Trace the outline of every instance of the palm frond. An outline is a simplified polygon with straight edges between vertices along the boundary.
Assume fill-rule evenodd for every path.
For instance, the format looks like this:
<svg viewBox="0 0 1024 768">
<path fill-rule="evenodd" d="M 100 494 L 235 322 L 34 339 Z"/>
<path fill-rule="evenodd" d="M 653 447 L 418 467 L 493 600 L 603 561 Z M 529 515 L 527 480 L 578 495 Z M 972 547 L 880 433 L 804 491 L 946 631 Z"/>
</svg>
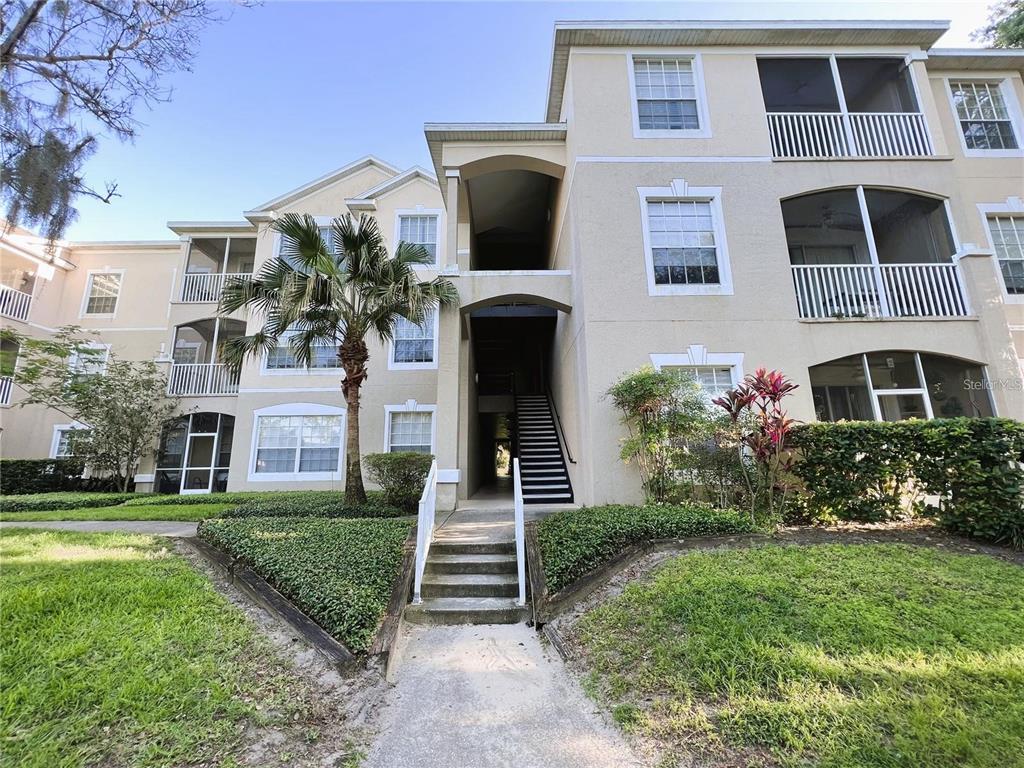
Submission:
<svg viewBox="0 0 1024 768">
<path fill-rule="evenodd" d="M 266 333 L 262 330 L 253 334 L 229 338 L 222 343 L 220 353 L 222 361 L 231 372 L 238 373 L 241 369 L 247 357 L 258 357 L 275 349 L 277 345 L 277 336 Z"/>
</svg>

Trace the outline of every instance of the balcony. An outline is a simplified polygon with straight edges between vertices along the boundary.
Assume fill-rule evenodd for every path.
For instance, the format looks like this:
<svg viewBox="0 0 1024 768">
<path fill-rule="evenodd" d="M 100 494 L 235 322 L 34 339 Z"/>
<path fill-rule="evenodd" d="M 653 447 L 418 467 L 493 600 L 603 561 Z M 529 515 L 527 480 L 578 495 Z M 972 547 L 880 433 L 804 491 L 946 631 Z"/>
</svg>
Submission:
<svg viewBox="0 0 1024 768">
<path fill-rule="evenodd" d="M 256 239 L 252 237 L 193 238 L 190 242 L 188 259 L 182 281 L 180 301 L 184 303 L 218 303 L 228 278 L 250 278 L 254 269 Z"/>
<path fill-rule="evenodd" d="M 957 262 L 953 261 L 954 246 L 943 200 L 904 192 L 857 187 L 815 193 L 785 200 L 782 205 L 798 312 L 800 319 L 905 318 L 942 318 L 970 316 L 970 307 Z"/>
<path fill-rule="evenodd" d="M 238 375 L 231 372 L 225 364 L 209 363 L 188 364 L 184 363 L 173 363 L 168 380 L 167 394 L 181 396 L 203 396 L 236 395 L 238 391 Z"/>
<path fill-rule="evenodd" d="M 27 321 L 32 303 L 32 294 L 0 285 L 0 316 L 21 321 Z"/>
<path fill-rule="evenodd" d="M 853 58 L 832 56 L 813 58 L 760 58 L 758 63 L 773 157 L 780 159 L 906 158 L 934 156 L 934 151 L 923 114 L 917 102 L 911 73 L 901 58 Z"/>
<path fill-rule="evenodd" d="M 227 280 L 234 278 L 251 278 L 251 273 L 187 273 L 183 276 L 181 296 L 181 303 L 218 303 Z"/>
<path fill-rule="evenodd" d="M 9 406 L 12 400 L 13 382 L 13 378 L 6 376 L 0 377 L 0 406 Z"/>
<path fill-rule="evenodd" d="M 800 319 L 853 318 L 948 317 L 968 316 L 968 309 L 957 264 L 852 265 L 791 265 Z"/>
</svg>

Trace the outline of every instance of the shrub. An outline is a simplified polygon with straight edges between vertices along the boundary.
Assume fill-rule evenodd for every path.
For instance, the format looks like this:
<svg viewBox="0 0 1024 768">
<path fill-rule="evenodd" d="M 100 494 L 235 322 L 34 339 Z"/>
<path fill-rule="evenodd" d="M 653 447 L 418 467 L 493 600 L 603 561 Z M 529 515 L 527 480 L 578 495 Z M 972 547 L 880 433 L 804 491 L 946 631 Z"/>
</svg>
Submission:
<svg viewBox="0 0 1024 768">
<path fill-rule="evenodd" d="M 634 506 L 610 505 L 557 512 L 538 524 L 538 535 L 548 589 L 554 594 L 631 546 L 659 539 L 719 535 L 749 532 L 754 529 L 748 517 L 734 510 L 695 505 L 666 505 Z"/>
<path fill-rule="evenodd" d="M 326 630 L 354 652 L 367 651 L 385 611 L 403 556 L 403 546 L 412 525 L 411 520 L 340 520 L 285 518 L 210 519 L 199 525 L 200 536 L 252 568 Z"/>
<path fill-rule="evenodd" d="M 0 463 L 0 493 L 7 495 L 36 494 L 63 491 L 115 491 L 115 482 L 109 477 L 82 477 L 84 468 L 81 461 L 74 459 L 2 459 Z"/>
<path fill-rule="evenodd" d="M 937 496 L 939 504 L 928 510 L 937 514 L 941 523 L 953 532 L 1024 548 L 1024 423 L 1008 419 L 959 418 L 889 423 L 851 422 L 806 425 L 795 429 L 794 440 L 802 455 L 794 471 L 805 483 L 803 504 L 814 519 L 878 520 L 915 512 L 924 507 L 918 496 L 922 493 Z"/>
<path fill-rule="evenodd" d="M 0 512 L 31 512 L 56 511 L 115 506 L 135 497 L 137 494 L 123 493 L 98 493 L 54 492 L 0 497 Z"/>
<path fill-rule="evenodd" d="M 415 452 L 392 452 L 371 454 L 364 457 L 372 480 L 380 486 L 388 503 L 411 514 L 416 512 L 419 500 L 433 460 L 433 455 Z"/>
<path fill-rule="evenodd" d="M 389 505 L 380 491 L 367 493 L 367 503 L 359 505 L 347 505 L 342 491 L 300 491 L 296 492 L 271 492 L 254 494 L 241 499 L 235 508 L 225 513 L 223 517 L 310 517 L 333 518 L 385 518 L 402 516 L 404 512 L 399 508 Z"/>
</svg>

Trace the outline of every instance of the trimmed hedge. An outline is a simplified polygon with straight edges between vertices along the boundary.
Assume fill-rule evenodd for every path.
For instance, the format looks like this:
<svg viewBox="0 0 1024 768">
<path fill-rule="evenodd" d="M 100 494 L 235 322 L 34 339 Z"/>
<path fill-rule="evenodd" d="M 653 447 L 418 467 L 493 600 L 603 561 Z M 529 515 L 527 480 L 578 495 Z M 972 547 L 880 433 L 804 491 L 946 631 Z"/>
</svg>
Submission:
<svg viewBox="0 0 1024 768">
<path fill-rule="evenodd" d="M 353 652 L 364 652 L 369 648 L 385 612 L 393 584 L 398 575 L 403 555 L 403 546 L 413 523 L 409 520 L 337 520 L 302 518 L 209 519 L 200 524 L 198 535 L 249 566 Z"/>
<path fill-rule="evenodd" d="M 642 506 L 609 505 L 557 512 L 538 523 L 538 535 L 548 592 L 556 593 L 631 546 L 659 539 L 722 535 L 751 532 L 754 528 L 748 517 L 735 510 L 699 505 L 660 505 Z"/>
<path fill-rule="evenodd" d="M 0 512 L 28 512 L 57 511 L 114 506 L 135 498 L 139 494 L 127 493 L 97 493 L 56 492 L 47 493 L 7 496 L 0 496 Z M 143 499 L 152 498 L 143 495 Z"/>
<path fill-rule="evenodd" d="M 186 505 L 212 503 L 222 503 L 250 507 L 255 503 L 280 506 L 284 508 L 290 505 L 344 505 L 344 493 L 340 491 L 244 491 L 242 492 L 224 492 L 208 494 L 173 494 L 137 495 L 127 502 L 126 505 Z M 385 505 L 381 491 L 371 491 L 367 493 L 369 506 L 381 507 Z"/>
<path fill-rule="evenodd" d="M 415 452 L 392 452 L 364 455 L 363 460 L 368 468 L 371 479 L 382 488 L 385 498 L 390 505 L 403 509 L 409 515 L 417 512 L 419 498 L 422 494 L 426 478 L 429 473 L 434 457 L 430 454 Z"/>
<path fill-rule="evenodd" d="M 303 492 L 261 493 L 243 498 L 235 508 L 225 513 L 223 517 L 309 517 L 332 518 L 390 518 L 407 514 L 396 507 L 388 505 L 380 492 L 367 493 L 367 503 L 356 506 L 345 506 L 343 491 L 305 491 Z"/>
<path fill-rule="evenodd" d="M 955 533 L 1024 548 L 1024 427 L 1024 423 L 1008 419 L 955 418 L 925 421 L 813 423 L 794 429 L 793 441 L 802 456 L 793 471 L 806 484 L 799 503 L 813 520 L 884 520 L 919 512 L 936 513 L 941 524 Z M 925 507 L 921 493 L 939 497 L 938 507 Z"/>
<path fill-rule="evenodd" d="M 0 464 L 0 494 L 11 495 L 38 494 L 51 492 L 110 491 L 116 490 L 113 479 L 102 477 L 82 478 L 84 467 L 80 460 L 72 459 L 1 459 Z"/>
</svg>

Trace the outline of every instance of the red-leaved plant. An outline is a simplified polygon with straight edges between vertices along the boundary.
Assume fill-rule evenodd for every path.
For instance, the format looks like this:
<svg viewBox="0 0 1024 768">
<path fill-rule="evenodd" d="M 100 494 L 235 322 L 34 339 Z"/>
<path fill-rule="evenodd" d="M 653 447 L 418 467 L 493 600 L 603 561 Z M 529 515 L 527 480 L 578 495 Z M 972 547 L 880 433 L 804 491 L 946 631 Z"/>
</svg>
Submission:
<svg viewBox="0 0 1024 768">
<path fill-rule="evenodd" d="M 756 523 L 757 511 L 764 508 L 771 522 L 781 519 L 785 506 L 789 488 L 787 476 L 794 463 L 794 456 L 789 444 L 790 434 L 795 421 L 787 416 L 781 401 L 798 387 L 779 372 L 759 368 L 754 374 L 746 376 L 741 384 L 712 401 L 727 412 L 739 432 L 740 461 L 751 497 L 751 517 Z M 749 468 L 752 463 L 754 471 L 752 476 Z"/>
</svg>

